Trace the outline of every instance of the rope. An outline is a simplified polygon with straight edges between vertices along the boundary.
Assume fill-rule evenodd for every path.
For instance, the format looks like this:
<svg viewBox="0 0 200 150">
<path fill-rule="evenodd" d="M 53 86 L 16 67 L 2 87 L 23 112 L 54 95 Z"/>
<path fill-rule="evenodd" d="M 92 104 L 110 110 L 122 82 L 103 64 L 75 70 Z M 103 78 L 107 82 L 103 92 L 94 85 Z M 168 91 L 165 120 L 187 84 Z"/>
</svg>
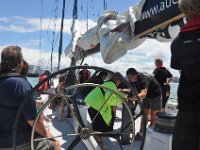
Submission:
<svg viewBox="0 0 200 150">
<path fill-rule="evenodd" d="M 65 10 L 65 6 L 66 0 L 63 0 L 62 16 L 61 20 L 61 24 L 60 37 L 59 43 L 58 54 L 58 71 L 60 69 L 60 65 L 62 52 L 63 37 L 63 32 L 64 20 Z"/>
</svg>

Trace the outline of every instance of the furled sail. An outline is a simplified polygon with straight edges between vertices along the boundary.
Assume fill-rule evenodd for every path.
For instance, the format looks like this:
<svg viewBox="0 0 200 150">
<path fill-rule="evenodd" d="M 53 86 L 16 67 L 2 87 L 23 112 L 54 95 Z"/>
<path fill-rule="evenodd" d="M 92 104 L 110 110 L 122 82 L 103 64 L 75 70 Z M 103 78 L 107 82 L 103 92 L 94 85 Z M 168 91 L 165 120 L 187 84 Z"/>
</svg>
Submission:
<svg viewBox="0 0 200 150">
<path fill-rule="evenodd" d="M 83 35 L 78 38 L 76 42 L 76 46 L 75 51 L 71 51 L 68 46 L 65 51 L 68 56 L 76 56 L 77 59 L 79 59 L 78 55 L 80 50 L 82 51 L 84 58 L 95 53 L 100 52 L 105 63 L 111 64 L 118 59 L 126 54 L 128 50 L 134 49 L 144 42 L 146 38 L 153 38 L 158 40 L 162 42 L 170 41 L 176 37 L 179 31 L 180 26 L 184 24 L 184 15 L 179 11 L 178 6 L 178 0 L 159 0 L 161 1 L 153 0 L 141 0 L 141 2 L 137 5 L 129 8 L 127 11 L 120 15 L 116 12 L 106 12 L 99 18 L 95 27 L 89 30 Z"/>
</svg>

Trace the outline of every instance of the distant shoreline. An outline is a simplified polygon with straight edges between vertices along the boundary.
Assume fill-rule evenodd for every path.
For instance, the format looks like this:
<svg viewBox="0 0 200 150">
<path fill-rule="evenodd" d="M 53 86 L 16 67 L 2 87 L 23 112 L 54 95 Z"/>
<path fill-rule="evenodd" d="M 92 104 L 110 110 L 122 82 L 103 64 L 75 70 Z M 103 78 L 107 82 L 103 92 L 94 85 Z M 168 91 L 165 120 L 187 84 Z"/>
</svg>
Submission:
<svg viewBox="0 0 200 150">
<path fill-rule="evenodd" d="M 39 77 L 39 74 L 35 73 L 28 73 L 28 77 Z"/>
</svg>

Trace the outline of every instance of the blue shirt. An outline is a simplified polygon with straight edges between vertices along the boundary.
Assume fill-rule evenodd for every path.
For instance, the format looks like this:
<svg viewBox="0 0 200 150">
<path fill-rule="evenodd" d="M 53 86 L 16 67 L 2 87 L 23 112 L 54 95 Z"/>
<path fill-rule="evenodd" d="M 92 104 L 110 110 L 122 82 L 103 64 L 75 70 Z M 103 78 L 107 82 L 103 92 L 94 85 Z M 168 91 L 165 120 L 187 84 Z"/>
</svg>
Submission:
<svg viewBox="0 0 200 150">
<path fill-rule="evenodd" d="M 36 104 L 31 93 L 32 88 L 28 81 L 22 77 L 10 77 L 8 78 L 0 78 L 0 148 L 5 148 L 12 147 L 12 143 L 13 127 L 16 117 L 17 112 L 24 101 L 28 101 L 23 109 L 23 110 L 18 123 L 16 144 L 19 145 L 29 142 L 30 142 L 31 133 L 32 127 L 28 124 L 27 120 L 35 120 L 35 119 L 37 115 L 36 110 Z"/>
</svg>

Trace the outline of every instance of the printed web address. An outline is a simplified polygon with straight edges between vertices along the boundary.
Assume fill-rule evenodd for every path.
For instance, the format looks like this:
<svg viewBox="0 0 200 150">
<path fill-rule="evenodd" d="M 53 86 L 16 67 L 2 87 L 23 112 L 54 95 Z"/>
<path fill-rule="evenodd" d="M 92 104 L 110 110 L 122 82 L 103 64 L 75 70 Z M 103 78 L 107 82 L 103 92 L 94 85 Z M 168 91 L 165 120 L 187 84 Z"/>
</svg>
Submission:
<svg viewBox="0 0 200 150">
<path fill-rule="evenodd" d="M 176 0 L 165 0 L 161 2 L 159 3 L 161 4 L 158 4 L 151 8 L 147 10 L 142 13 L 141 18 L 143 20 L 151 17 L 152 16 L 157 14 L 173 6 L 174 5 L 175 5 L 179 2 Z"/>
</svg>

